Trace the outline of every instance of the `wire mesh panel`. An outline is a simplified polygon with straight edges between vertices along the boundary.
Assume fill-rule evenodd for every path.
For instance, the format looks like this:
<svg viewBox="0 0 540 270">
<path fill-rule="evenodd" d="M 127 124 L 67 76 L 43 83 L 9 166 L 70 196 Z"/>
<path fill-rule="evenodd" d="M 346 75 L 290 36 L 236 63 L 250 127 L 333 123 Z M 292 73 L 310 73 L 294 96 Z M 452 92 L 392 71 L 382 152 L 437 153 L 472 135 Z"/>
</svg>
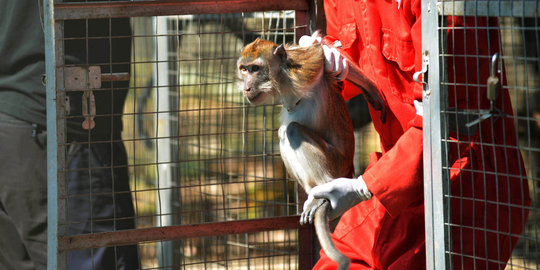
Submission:
<svg viewBox="0 0 540 270">
<path fill-rule="evenodd" d="M 427 67 L 424 101 L 431 112 L 424 124 L 424 132 L 429 133 L 427 157 L 441 157 L 425 163 L 430 179 L 425 180 L 430 196 L 426 198 L 426 245 L 428 249 L 428 265 L 437 265 L 436 269 L 538 269 L 538 221 L 537 190 L 539 171 L 538 159 L 540 136 L 538 132 L 539 58 L 540 51 L 539 28 L 537 15 L 538 1 L 428 1 L 423 9 L 424 23 L 424 40 L 431 39 L 430 44 L 424 44 L 424 63 Z"/>
<path fill-rule="evenodd" d="M 161 198 L 154 198 L 160 218 L 150 220 L 160 226 L 243 219 L 253 217 L 266 217 L 289 214 L 295 198 L 289 198 L 286 176 L 279 157 L 275 133 L 280 107 L 273 105 L 256 107 L 247 105 L 235 84 L 236 60 L 243 43 L 260 36 L 294 42 L 294 12 L 270 12 L 266 13 L 184 16 L 133 19 L 143 31 L 158 32 L 157 37 L 143 32 L 134 34 L 134 46 L 141 58 L 134 61 L 132 73 L 137 74 L 125 111 L 124 124 L 132 128 L 124 133 L 126 138 L 134 138 L 127 145 L 133 159 L 133 177 L 145 177 L 140 184 L 141 192 L 135 192 L 135 196 L 145 196 L 145 190 L 160 189 Z M 157 63 L 147 63 L 144 54 L 157 55 Z M 148 42 L 157 43 L 158 49 L 145 46 Z M 173 211 L 181 216 L 169 216 Z M 177 203 L 170 204 L 171 199 Z"/>
<path fill-rule="evenodd" d="M 170 269 L 298 269 L 303 247 L 297 243 L 301 230 L 297 219 L 297 186 L 287 176 L 279 155 L 277 131 L 281 106 L 277 104 L 249 106 L 236 86 L 236 60 L 242 47 L 258 37 L 281 43 L 293 43 L 308 28 L 307 1 L 260 3 L 250 1 L 237 7 L 225 2 L 212 6 L 195 2 L 171 3 L 157 1 L 88 3 L 55 3 L 49 1 L 45 3 L 46 15 L 55 31 L 49 41 L 48 61 L 55 64 L 48 72 L 49 110 L 55 112 L 53 120 L 57 127 L 55 143 L 47 147 L 57 155 L 56 171 L 49 175 L 49 190 L 57 190 L 59 199 L 48 207 L 57 211 L 50 220 L 50 250 L 57 240 L 58 255 L 53 251 L 49 252 L 49 267 L 63 269 Z"/>
</svg>

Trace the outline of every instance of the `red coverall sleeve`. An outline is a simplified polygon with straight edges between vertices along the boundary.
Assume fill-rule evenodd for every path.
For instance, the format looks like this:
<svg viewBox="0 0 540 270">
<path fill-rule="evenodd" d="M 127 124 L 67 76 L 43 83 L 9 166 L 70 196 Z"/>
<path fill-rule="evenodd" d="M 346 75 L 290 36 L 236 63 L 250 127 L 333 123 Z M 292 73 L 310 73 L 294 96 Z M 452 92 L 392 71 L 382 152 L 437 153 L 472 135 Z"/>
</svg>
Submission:
<svg viewBox="0 0 540 270">
<path fill-rule="evenodd" d="M 394 105 L 390 104 L 403 101 L 388 100 L 392 112 L 401 124 L 406 127 L 393 146 L 382 154 L 376 153 L 370 155 L 370 165 L 362 176 L 368 188 L 392 216 L 398 215 L 402 210 L 423 199 L 423 148 L 422 117 L 418 115 L 413 116 L 412 119 L 401 111 L 402 105 Z M 414 50 L 414 70 L 408 72 L 411 74 L 422 69 L 421 52 L 421 1 L 415 0 L 403 0 L 400 12 L 410 21 L 410 33 Z M 404 85 L 412 89 L 400 89 L 404 91 L 413 91 L 415 99 L 421 99 L 421 84 Z M 385 125 L 390 125 L 390 128 L 383 128 L 381 132 L 387 132 L 394 133 L 396 123 L 388 120 Z M 381 137 L 395 135 L 380 133 Z M 390 94 L 386 94 L 387 99 L 395 98 Z"/>
<path fill-rule="evenodd" d="M 416 116 L 411 122 L 410 128 L 403 134 L 392 148 L 383 155 L 379 153 L 372 153 L 370 156 L 370 166 L 365 172 L 362 177 L 371 193 L 375 196 L 392 216 L 397 215 L 403 209 L 409 206 L 423 196 L 423 149 L 422 116 Z"/>
</svg>

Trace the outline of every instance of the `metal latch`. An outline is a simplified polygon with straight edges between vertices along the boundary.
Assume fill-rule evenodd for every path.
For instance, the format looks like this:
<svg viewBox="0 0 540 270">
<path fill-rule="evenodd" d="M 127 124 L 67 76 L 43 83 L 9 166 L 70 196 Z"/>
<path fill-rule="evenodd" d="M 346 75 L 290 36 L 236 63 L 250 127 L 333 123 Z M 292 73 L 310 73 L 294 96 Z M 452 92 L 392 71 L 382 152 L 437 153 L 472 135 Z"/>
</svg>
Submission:
<svg viewBox="0 0 540 270">
<path fill-rule="evenodd" d="M 424 76 L 425 73 L 427 72 L 429 64 L 429 52 L 425 50 L 422 56 L 422 70 L 414 73 L 413 75 L 413 79 L 414 81 L 419 83 L 426 84 L 426 76 Z M 422 80 L 420 80 L 420 75 L 423 75 L 423 76 Z"/>
<path fill-rule="evenodd" d="M 92 130 L 95 126 L 95 124 L 94 119 L 96 115 L 95 98 L 92 91 L 90 90 L 86 90 L 88 91 L 84 91 L 82 99 L 82 113 L 85 119 L 82 124 L 83 129 L 88 130 Z"/>
<path fill-rule="evenodd" d="M 96 115 L 96 109 L 95 98 L 92 90 L 101 88 L 101 68 L 98 66 L 90 66 L 86 67 L 67 67 L 64 69 L 65 81 L 65 87 L 67 90 L 84 91 L 82 98 L 82 114 L 85 119 L 82 124 L 83 129 L 90 130 L 95 127 L 94 119 Z"/>
<path fill-rule="evenodd" d="M 68 67 L 64 68 L 64 79 L 65 77 L 64 85 L 66 90 L 71 91 L 83 91 L 82 102 L 82 114 L 85 119 L 82 124 L 83 129 L 90 130 L 94 128 L 95 126 L 94 118 L 96 117 L 96 101 L 92 90 L 99 89 L 102 87 L 102 82 L 126 81 L 130 81 L 130 74 L 127 72 L 113 73 L 107 73 L 101 74 L 101 66 L 88 66 L 84 67 Z M 69 116 L 70 110 L 70 102 L 69 97 L 66 96 L 65 104 L 66 112 Z"/>
<path fill-rule="evenodd" d="M 423 92 L 425 96 L 429 96 L 431 94 L 431 90 L 427 82 L 428 78 L 429 57 L 429 50 L 428 52 L 427 50 L 423 52 L 422 59 L 422 70 L 414 73 L 413 76 L 413 80 L 416 82 L 421 83 L 424 85 L 423 90 Z M 421 80 L 420 76 L 422 76 Z"/>
</svg>

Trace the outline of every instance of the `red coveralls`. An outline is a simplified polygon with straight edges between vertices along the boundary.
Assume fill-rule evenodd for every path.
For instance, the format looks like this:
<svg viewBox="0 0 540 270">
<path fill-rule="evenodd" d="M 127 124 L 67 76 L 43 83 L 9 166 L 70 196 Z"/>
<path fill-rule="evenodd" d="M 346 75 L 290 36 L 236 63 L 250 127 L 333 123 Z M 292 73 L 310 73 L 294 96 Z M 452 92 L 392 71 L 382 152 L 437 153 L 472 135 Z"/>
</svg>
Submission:
<svg viewBox="0 0 540 270">
<path fill-rule="evenodd" d="M 374 125 L 381 138 L 382 153 L 371 153 L 370 165 L 362 176 L 374 197 L 353 207 L 343 215 L 333 235 L 337 247 L 352 260 L 351 269 L 425 269 L 425 248 L 423 182 L 422 117 L 417 115 L 412 101 L 421 99 L 422 85 L 412 80 L 413 73 L 421 70 L 421 0 L 402 0 L 400 8 L 395 0 L 325 0 L 325 11 L 327 19 L 327 38 L 340 40 L 344 50 L 376 84 L 387 100 L 388 114 L 385 124 L 380 121 L 380 113 L 369 108 Z M 459 139 L 460 143 L 450 143 L 449 154 L 451 193 L 451 223 L 459 226 L 452 226 L 452 262 L 454 269 L 484 269 L 503 269 L 520 235 L 528 213 L 524 208 L 530 204 L 529 192 L 521 155 L 518 150 L 492 145 L 517 145 L 513 119 L 483 120 L 474 135 L 466 136 L 451 130 L 451 140 Z M 479 30 L 448 30 L 448 51 L 460 55 L 490 55 L 499 51 L 497 30 Z M 485 85 L 489 74 L 489 58 L 457 57 L 447 63 L 451 82 L 480 84 Z M 484 87 L 448 87 L 450 107 L 469 110 L 489 108 Z M 511 116 L 512 110 L 507 91 L 501 91 L 498 106 Z M 338 266 L 323 253 L 314 269 L 334 269 Z M 474 18 L 448 18 L 448 26 L 475 25 Z M 359 89 L 346 83 L 342 94 L 348 99 L 360 93 Z M 475 21 L 479 25 L 497 26 L 497 21 L 479 18 Z"/>
</svg>

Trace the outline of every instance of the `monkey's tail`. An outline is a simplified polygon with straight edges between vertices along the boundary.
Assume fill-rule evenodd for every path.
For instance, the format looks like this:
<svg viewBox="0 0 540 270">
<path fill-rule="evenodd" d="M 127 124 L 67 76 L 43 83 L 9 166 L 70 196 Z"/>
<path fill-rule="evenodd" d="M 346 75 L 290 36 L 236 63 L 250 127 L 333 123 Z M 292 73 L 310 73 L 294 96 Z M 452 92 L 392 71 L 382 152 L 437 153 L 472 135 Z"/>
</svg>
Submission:
<svg viewBox="0 0 540 270">
<path fill-rule="evenodd" d="M 328 256 L 331 259 L 339 264 L 338 270 L 348 270 L 350 263 L 350 259 L 346 256 L 341 253 L 336 247 L 330 235 L 329 222 L 329 211 L 331 208 L 330 204 L 326 199 L 316 211 L 314 217 L 314 224 L 317 235 L 321 246 Z"/>
</svg>

